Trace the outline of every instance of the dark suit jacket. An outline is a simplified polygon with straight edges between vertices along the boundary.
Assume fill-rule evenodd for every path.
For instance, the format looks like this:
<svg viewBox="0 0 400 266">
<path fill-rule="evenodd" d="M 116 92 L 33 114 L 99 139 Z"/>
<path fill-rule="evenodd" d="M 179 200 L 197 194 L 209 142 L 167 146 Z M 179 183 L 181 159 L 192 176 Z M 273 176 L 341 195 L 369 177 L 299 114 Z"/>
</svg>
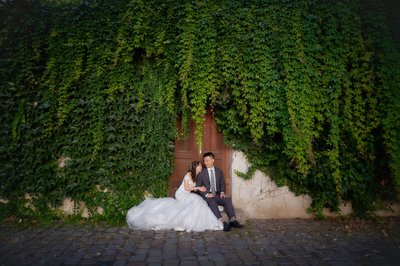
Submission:
<svg viewBox="0 0 400 266">
<path fill-rule="evenodd" d="M 207 190 L 205 191 L 207 192 L 200 192 L 200 195 L 204 197 L 206 194 L 210 192 L 211 185 L 210 184 L 210 179 L 207 168 L 205 168 L 198 174 L 197 179 L 196 186 L 201 187 L 201 186 L 205 186 Z M 216 167 L 214 167 L 215 171 L 216 185 L 217 194 L 219 194 L 222 192 L 226 193 L 225 188 L 225 182 L 223 173 L 221 169 Z"/>
</svg>

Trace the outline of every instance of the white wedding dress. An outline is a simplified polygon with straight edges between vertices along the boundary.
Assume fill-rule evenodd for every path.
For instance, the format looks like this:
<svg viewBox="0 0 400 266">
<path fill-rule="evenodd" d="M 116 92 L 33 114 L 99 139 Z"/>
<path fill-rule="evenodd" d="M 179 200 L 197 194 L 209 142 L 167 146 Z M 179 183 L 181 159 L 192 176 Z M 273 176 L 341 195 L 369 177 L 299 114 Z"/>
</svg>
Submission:
<svg viewBox="0 0 400 266">
<path fill-rule="evenodd" d="M 222 222 L 218 220 L 212 212 L 207 203 L 197 194 L 191 192 L 184 189 L 184 180 L 174 195 L 176 198 L 148 198 L 138 205 L 131 208 L 127 213 L 126 220 L 131 229 L 140 230 L 167 230 L 172 229 L 178 231 L 193 231 L 218 230 L 222 230 L 223 226 Z M 188 181 L 190 187 L 194 187 L 196 185 L 189 176 L 185 175 L 184 179 Z"/>
</svg>

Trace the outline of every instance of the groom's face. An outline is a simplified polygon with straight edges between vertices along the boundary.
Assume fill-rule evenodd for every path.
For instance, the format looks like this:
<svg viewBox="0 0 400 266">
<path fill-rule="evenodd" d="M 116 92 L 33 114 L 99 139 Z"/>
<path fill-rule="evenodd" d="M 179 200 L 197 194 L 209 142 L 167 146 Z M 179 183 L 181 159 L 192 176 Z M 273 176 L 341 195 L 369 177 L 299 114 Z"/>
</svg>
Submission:
<svg viewBox="0 0 400 266">
<path fill-rule="evenodd" d="M 214 166 L 214 158 L 210 157 L 212 156 L 207 156 L 205 157 L 204 158 L 204 165 L 208 168 L 210 168 Z"/>
</svg>

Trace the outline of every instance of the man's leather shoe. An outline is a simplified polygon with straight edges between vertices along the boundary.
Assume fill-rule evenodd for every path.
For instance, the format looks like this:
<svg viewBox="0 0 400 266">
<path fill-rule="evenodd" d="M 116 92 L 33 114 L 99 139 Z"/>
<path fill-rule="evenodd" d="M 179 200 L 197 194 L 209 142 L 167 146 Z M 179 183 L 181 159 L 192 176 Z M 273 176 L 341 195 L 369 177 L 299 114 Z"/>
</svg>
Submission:
<svg viewBox="0 0 400 266">
<path fill-rule="evenodd" d="M 223 223 L 223 230 L 226 231 L 230 231 L 230 227 L 228 223 L 224 222 Z"/>
<path fill-rule="evenodd" d="M 239 228 L 243 228 L 244 226 L 240 224 L 237 220 L 230 222 L 230 227 Z"/>
</svg>

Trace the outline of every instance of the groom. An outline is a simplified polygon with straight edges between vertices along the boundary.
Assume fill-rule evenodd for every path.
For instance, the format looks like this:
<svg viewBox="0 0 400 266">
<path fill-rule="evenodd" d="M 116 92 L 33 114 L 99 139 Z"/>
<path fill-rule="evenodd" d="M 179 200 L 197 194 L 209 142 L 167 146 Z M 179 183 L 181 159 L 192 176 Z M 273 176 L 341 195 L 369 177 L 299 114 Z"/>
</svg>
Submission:
<svg viewBox="0 0 400 266">
<path fill-rule="evenodd" d="M 225 207 L 225 210 L 230 220 L 230 223 L 223 222 L 224 231 L 229 231 L 231 227 L 240 228 L 244 227 L 236 220 L 235 212 L 233 207 L 231 198 L 228 197 L 225 192 L 225 182 L 222 170 L 220 168 L 214 167 L 214 161 L 215 157 L 212 152 L 208 152 L 203 155 L 204 163 L 206 167 L 199 174 L 197 178 L 197 186 L 199 187 L 206 186 L 206 192 L 200 192 L 200 194 L 208 204 L 210 208 L 214 214 L 218 219 L 222 221 L 222 216 L 218 208 L 218 205 L 221 205 Z"/>
</svg>

